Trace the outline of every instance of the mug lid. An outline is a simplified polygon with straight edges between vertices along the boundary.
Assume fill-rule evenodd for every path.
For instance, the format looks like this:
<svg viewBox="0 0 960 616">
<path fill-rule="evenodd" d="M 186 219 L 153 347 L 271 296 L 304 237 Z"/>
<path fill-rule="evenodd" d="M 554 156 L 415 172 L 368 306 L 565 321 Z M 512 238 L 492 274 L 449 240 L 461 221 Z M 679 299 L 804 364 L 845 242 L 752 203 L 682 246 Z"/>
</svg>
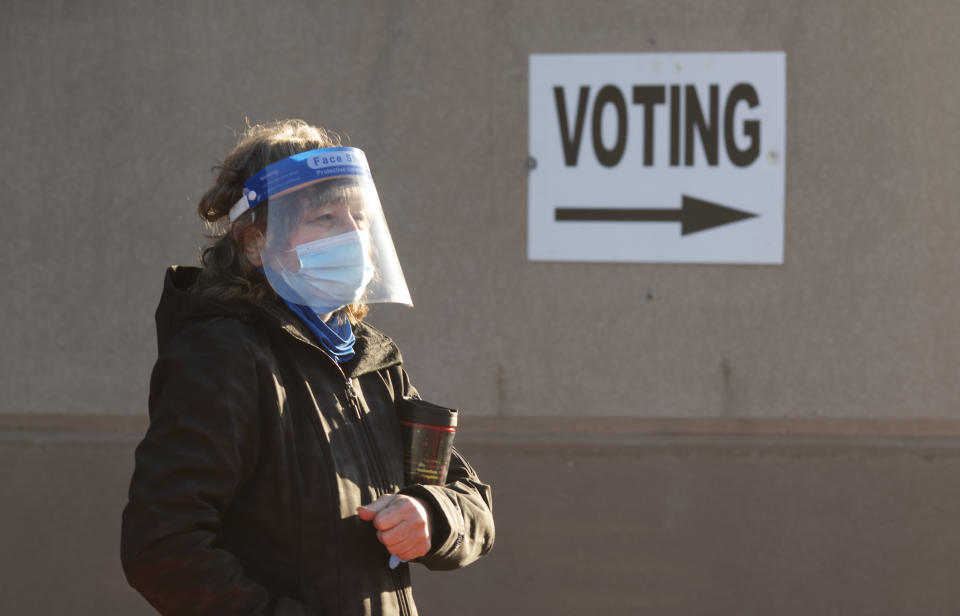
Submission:
<svg viewBox="0 0 960 616">
<path fill-rule="evenodd" d="M 435 404 L 416 398 L 403 397 L 397 405 L 397 413 L 400 421 L 446 427 L 457 427 L 458 410 Z"/>
</svg>

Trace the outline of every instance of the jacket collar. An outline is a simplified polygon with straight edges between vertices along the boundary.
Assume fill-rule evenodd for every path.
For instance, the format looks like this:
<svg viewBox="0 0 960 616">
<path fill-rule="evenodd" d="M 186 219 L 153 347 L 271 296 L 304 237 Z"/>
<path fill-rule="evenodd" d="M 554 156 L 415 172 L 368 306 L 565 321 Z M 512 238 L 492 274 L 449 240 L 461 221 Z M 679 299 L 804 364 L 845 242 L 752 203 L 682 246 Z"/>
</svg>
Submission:
<svg viewBox="0 0 960 616">
<path fill-rule="evenodd" d="M 161 348 L 181 329 L 190 322 L 214 318 L 233 317 L 261 321 L 269 328 L 279 330 L 282 334 L 315 348 L 326 355 L 325 351 L 314 343 L 306 327 L 281 301 L 258 304 L 242 301 L 231 302 L 211 299 L 193 292 L 192 288 L 201 270 L 195 267 L 171 266 L 166 272 L 162 297 L 156 313 L 158 343 Z M 362 322 L 355 325 L 353 329 L 356 340 L 354 348 L 355 357 L 341 366 L 345 375 L 351 377 L 402 364 L 402 358 L 396 345 L 391 339 L 369 324 Z"/>
<path fill-rule="evenodd" d="M 354 350 L 355 354 L 353 358 L 340 366 L 347 377 L 353 377 L 402 364 L 402 357 L 394 341 L 367 322 L 361 322 L 352 326 L 355 339 Z M 287 335 L 322 352 L 328 354 L 314 342 L 305 325 L 286 306 L 279 303 L 272 303 L 260 308 L 262 312 L 274 326 L 280 329 Z"/>
</svg>

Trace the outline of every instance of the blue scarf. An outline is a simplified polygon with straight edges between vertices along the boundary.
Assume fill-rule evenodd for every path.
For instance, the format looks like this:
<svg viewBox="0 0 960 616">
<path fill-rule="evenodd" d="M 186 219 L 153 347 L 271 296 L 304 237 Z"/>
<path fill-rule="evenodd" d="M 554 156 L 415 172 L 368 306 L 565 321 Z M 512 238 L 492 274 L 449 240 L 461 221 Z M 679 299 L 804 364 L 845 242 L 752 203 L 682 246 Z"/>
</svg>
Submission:
<svg viewBox="0 0 960 616">
<path fill-rule="evenodd" d="M 290 302 L 284 299 L 285 304 L 292 310 L 309 329 L 315 341 L 335 359 L 341 365 L 354 357 L 354 347 L 355 339 L 350 322 L 346 318 L 342 321 L 336 316 L 332 317 L 330 323 L 325 322 L 310 307 Z"/>
<path fill-rule="evenodd" d="M 346 320 L 341 324 L 339 318 L 332 319 L 334 323 L 332 327 L 321 319 L 316 312 L 307 306 L 294 303 L 280 297 L 284 302 L 300 319 L 309 329 L 315 341 L 335 359 L 338 364 L 343 364 L 353 358 L 355 354 L 353 350 L 355 339 L 350 322 Z M 254 266 L 254 269 L 261 273 L 264 271 L 262 266 Z"/>
</svg>

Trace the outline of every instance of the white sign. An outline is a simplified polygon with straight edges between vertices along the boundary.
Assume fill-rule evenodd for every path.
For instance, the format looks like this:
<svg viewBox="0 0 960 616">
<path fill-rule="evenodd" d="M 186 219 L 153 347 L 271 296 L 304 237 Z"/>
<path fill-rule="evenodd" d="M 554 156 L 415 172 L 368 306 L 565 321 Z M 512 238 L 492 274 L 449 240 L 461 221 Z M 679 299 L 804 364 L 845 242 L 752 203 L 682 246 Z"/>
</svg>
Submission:
<svg viewBox="0 0 960 616">
<path fill-rule="evenodd" d="M 785 135 L 785 52 L 735 52 L 725 53 L 540 54 L 530 55 L 529 100 L 529 193 L 528 255 L 531 260 L 566 261 L 743 263 L 783 263 Z"/>
</svg>

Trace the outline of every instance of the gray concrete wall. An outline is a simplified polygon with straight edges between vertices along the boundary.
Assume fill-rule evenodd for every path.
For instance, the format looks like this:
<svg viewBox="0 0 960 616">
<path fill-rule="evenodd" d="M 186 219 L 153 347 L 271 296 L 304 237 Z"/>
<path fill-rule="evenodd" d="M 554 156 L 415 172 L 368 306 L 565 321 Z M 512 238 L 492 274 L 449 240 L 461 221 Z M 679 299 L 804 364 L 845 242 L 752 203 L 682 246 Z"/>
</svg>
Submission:
<svg viewBox="0 0 960 616">
<path fill-rule="evenodd" d="M 399 341 L 414 380 L 427 397 L 456 404 L 476 423 L 468 451 L 497 489 L 499 534 L 496 552 L 474 568 L 448 576 L 422 575 L 417 591 L 427 613 L 443 613 L 457 588 L 481 584 L 464 611 L 521 605 L 529 613 L 599 613 L 612 608 L 670 614 L 945 614 L 960 597 L 943 572 L 957 569 L 951 524 L 958 506 L 955 490 L 960 310 L 956 143 L 960 82 L 954 78 L 960 8 L 956 2 L 448 2 L 282 3 L 151 3 L 5 1 L 0 32 L 1 185 L 6 214 L 0 233 L 4 315 L 0 328 L 0 481 L 2 545 L 2 613 L 135 612 L 142 604 L 123 583 L 116 557 L 118 517 L 145 413 L 147 379 L 155 353 L 152 317 L 166 265 L 194 262 L 202 239 L 194 205 L 245 122 L 297 116 L 342 131 L 367 152 L 416 307 L 376 307 L 370 319 Z M 786 260 L 783 266 L 742 266 L 533 263 L 526 261 L 527 60 L 529 53 L 781 50 L 787 52 Z"/>
<path fill-rule="evenodd" d="M 786 426 L 781 422 L 713 423 L 696 432 L 670 422 L 556 420 L 548 430 L 534 423 L 476 420 L 464 422 L 460 445 L 482 475 L 494 484 L 498 542 L 490 555 L 461 571 L 437 573 L 414 567 L 415 594 L 422 614 L 541 614 L 545 615 L 642 614 L 750 616 L 871 615 L 947 616 L 956 613 L 960 592 L 953 580 L 960 565 L 960 538 L 955 529 L 960 510 L 960 428 L 954 424 L 867 425 L 832 422 Z M 119 565 L 119 524 L 134 446 L 144 425 L 137 419 L 7 417 L 0 433 L 0 500 L 3 504 L 0 614 L 155 614 L 125 582 Z"/>
</svg>

